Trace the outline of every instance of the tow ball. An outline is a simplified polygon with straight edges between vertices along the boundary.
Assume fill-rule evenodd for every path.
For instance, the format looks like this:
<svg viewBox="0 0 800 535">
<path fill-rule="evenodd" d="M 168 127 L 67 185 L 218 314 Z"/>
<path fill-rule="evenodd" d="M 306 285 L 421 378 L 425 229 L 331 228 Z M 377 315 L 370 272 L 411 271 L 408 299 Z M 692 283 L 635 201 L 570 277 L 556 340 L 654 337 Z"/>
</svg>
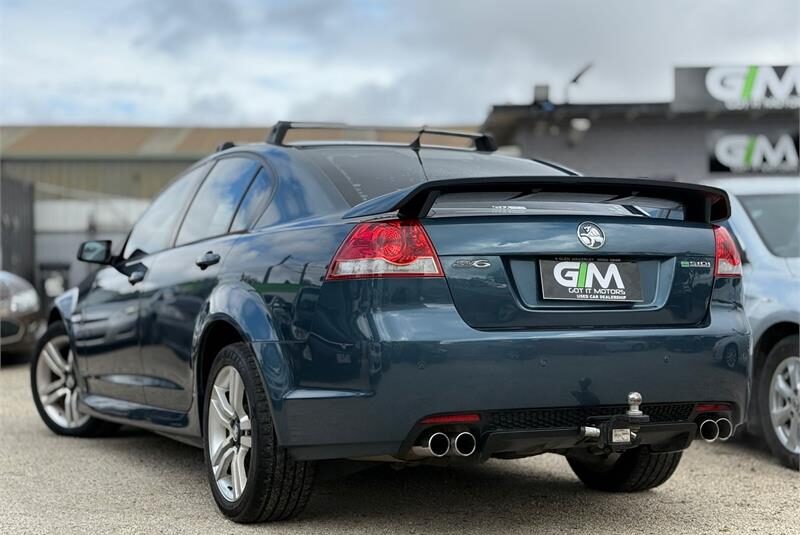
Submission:
<svg viewBox="0 0 800 535">
<path fill-rule="evenodd" d="M 580 430 L 581 437 L 587 441 L 596 442 L 597 447 L 610 452 L 621 452 L 638 446 L 641 441 L 638 436 L 641 424 L 649 423 L 649 416 L 644 414 L 641 410 L 642 396 L 637 392 L 632 392 L 627 395 L 628 409 L 624 414 L 613 415 L 609 417 L 595 418 L 589 418 L 589 422 L 594 425 L 582 426 Z"/>
</svg>

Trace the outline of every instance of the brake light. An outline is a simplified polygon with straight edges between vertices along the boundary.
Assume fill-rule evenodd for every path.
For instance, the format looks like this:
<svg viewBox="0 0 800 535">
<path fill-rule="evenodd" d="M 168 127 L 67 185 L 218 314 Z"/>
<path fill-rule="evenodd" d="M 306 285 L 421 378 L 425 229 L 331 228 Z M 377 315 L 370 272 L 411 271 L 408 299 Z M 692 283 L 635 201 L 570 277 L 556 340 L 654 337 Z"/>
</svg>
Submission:
<svg viewBox="0 0 800 535">
<path fill-rule="evenodd" d="M 737 247 L 733 239 L 725 227 L 714 226 L 715 246 L 716 251 L 715 276 L 720 277 L 740 277 L 742 274 L 742 265 L 740 255 Z"/>
<path fill-rule="evenodd" d="M 418 220 L 392 220 L 387 221 L 358 223 L 354 228 L 337 251 L 327 273 L 326 280 L 337 279 L 404 277 L 442 277 L 443 273 L 440 263 L 429 237 Z"/>
</svg>

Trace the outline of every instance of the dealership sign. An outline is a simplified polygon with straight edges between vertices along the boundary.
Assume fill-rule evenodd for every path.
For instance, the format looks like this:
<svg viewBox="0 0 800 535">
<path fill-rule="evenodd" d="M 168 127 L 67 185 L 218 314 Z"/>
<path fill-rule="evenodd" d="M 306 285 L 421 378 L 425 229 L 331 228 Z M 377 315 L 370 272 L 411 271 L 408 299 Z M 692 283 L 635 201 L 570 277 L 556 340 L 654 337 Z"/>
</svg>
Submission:
<svg viewBox="0 0 800 535">
<path fill-rule="evenodd" d="M 800 170 L 800 150 L 798 144 L 798 133 L 783 133 L 771 135 L 763 134 L 746 134 L 723 131 L 714 131 L 709 137 L 708 143 L 710 151 L 709 162 L 709 171 L 713 173 L 764 174 L 779 174 L 788 173 L 797 174 Z"/>
<path fill-rule="evenodd" d="M 767 66 L 751 65 L 741 66 L 687 68 L 677 68 L 675 72 L 675 100 L 672 106 L 676 111 L 696 111 L 722 109 L 737 110 L 800 109 L 800 65 L 782 66 Z"/>
</svg>

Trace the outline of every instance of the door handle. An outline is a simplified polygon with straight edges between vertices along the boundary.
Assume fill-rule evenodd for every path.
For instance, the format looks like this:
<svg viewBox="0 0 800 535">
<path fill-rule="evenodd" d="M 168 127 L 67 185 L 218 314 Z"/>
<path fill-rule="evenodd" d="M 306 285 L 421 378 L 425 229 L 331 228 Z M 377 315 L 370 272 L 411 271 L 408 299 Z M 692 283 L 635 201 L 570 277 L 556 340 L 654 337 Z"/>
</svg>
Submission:
<svg viewBox="0 0 800 535">
<path fill-rule="evenodd" d="M 135 270 L 128 276 L 128 280 L 131 285 L 135 285 L 143 280 L 145 276 L 145 270 Z"/>
<path fill-rule="evenodd" d="M 221 259 L 220 255 L 212 252 L 213 251 L 209 251 L 199 257 L 196 261 L 196 265 L 202 269 L 200 270 L 204 270 L 209 266 L 217 264 Z"/>
</svg>

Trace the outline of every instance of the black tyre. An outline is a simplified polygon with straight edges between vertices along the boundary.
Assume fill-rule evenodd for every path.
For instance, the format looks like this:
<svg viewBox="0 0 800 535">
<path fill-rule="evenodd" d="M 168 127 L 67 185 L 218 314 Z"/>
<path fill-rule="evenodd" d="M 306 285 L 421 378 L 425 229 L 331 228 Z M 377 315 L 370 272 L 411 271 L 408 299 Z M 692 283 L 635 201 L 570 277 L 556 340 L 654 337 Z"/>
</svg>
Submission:
<svg viewBox="0 0 800 535">
<path fill-rule="evenodd" d="M 757 400 L 760 425 L 765 440 L 773 455 L 784 465 L 795 470 L 800 470 L 800 363 L 799 336 L 793 335 L 782 339 L 770 351 L 760 372 L 757 391 Z"/>
<path fill-rule="evenodd" d="M 110 434 L 118 428 L 117 424 L 100 420 L 83 413 L 78 405 L 81 393 L 78 371 L 68 336 L 63 323 L 57 322 L 50 325 L 37 344 L 31 360 L 31 386 L 34 402 L 41 419 L 55 434 L 79 437 L 92 437 Z"/>
<path fill-rule="evenodd" d="M 204 437 L 206 469 L 212 493 L 221 513 L 237 522 L 247 523 L 286 520 L 303 512 L 310 498 L 314 477 L 314 463 L 296 461 L 278 444 L 272 422 L 268 398 L 255 357 L 247 344 L 237 343 L 223 348 L 215 359 L 207 382 L 204 399 Z"/>
<path fill-rule="evenodd" d="M 592 489 L 610 492 L 636 492 L 648 490 L 659 486 L 667 481 L 676 470 L 683 452 L 653 453 L 646 447 L 639 447 L 620 454 L 605 457 L 582 454 L 568 455 L 567 459 L 573 471 L 583 484 Z"/>
</svg>

